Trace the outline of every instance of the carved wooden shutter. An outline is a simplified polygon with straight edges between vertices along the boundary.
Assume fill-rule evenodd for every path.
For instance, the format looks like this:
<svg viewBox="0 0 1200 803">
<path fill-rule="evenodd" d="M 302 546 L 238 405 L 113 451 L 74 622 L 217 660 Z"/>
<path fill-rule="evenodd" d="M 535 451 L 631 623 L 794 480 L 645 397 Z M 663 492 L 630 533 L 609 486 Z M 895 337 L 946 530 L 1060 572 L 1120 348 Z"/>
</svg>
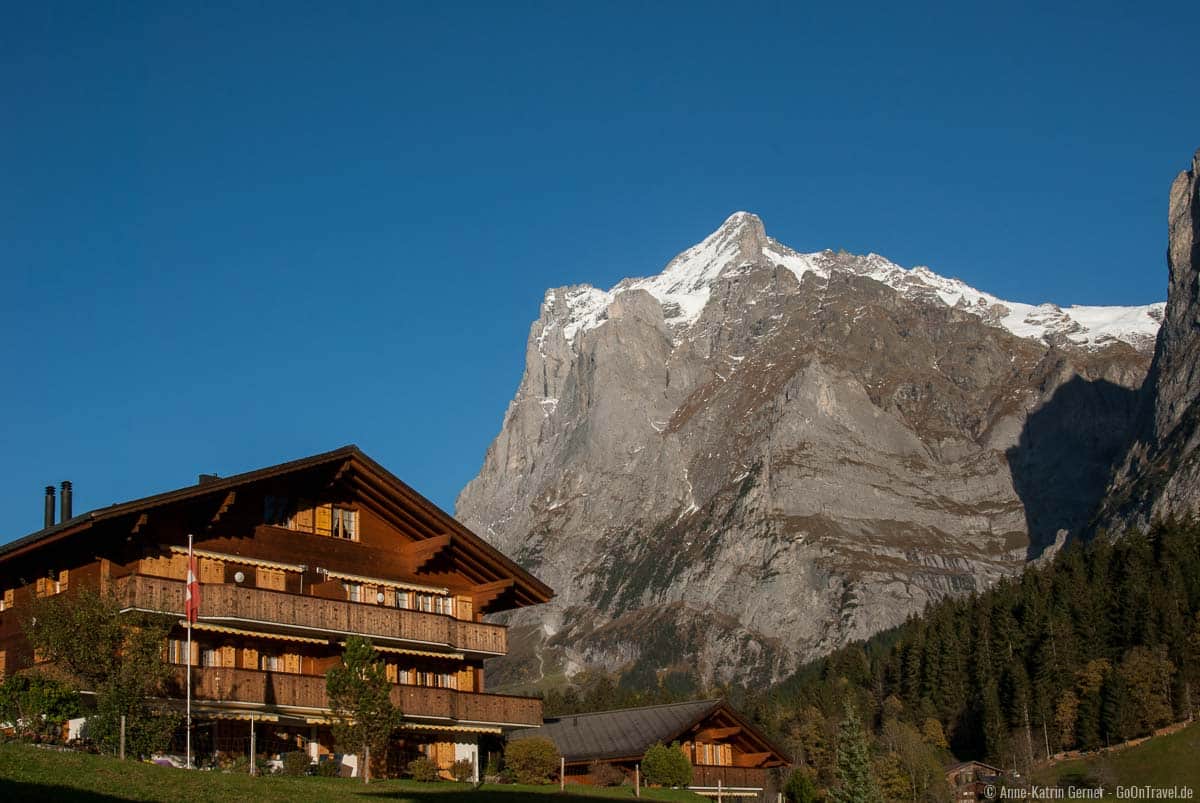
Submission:
<svg viewBox="0 0 1200 803">
<path fill-rule="evenodd" d="M 257 649 L 252 647 L 243 647 L 242 668 L 259 669 L 259 657 Z"/>
<path fill-rule="evenodd" d="M 274 569 L 260 567 L 256 569 L 256 587 L 273 590 L 285 590 L 286 582 L 285 571 Z"/>
<path fill-rule="evenodd" d="M 286 653 L 284 656 L 284 671 L 291 673 L 300 673 L 300 656 L 295 653 Z"/>
<path fill-rule="evenodd" d="M 457 602 L 457 614 L 458 618 L 467 621 L 472 621 L 474 617 L 473 608 L 473 602 L 471 598 L 467 596 L 459 596 Z"/>
<path fill-rule="evenodd" d="M 320 535 L 330 535 L 332 530 L 332 505 L 327 504 L 319 506 L 315 509 L 315 532 Z"/>
<path fill-rule="evenodd" d="M 13 608 L 14 602 L 14 589 L 10 588 L 4 590 L 3 600 L 5 609 Z"/>
<path fill-rule="evenodd" d="M 305 500 L 301 500 L 300 505 L 293 518 L 295 529 L 306 532 L 313 532 L 313 510 L 311 504 Z"/>
<path fill-rule="evenodd" d="M 58 580 L 59 584 L 59 591 L 64 592 L 68 590 L 69 574 L 69 569 L 60 571 Z"/>
<path fill-rule="evenodd" d="M 206 558 L 200 558 L 200 583 L 224 583 L 224 565 L 222 561 L 216 559 Z"/>
<path fill-rule="evenodd" d="M 225 645 L 220 648 L 220 665 L 224 668 L 234 668 L 236 664 L 236 650 L 234 646 L 230 645 Z"/>
</svg>

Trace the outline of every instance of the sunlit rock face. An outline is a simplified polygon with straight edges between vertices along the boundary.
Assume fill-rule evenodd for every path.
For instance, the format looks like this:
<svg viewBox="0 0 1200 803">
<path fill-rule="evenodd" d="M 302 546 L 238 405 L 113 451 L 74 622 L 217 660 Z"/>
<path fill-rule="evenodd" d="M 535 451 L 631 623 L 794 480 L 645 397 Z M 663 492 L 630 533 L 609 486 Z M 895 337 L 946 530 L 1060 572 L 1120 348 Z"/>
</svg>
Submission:
<svg viewBox="0 0 1200 803">
<path fill-rule="evenodd" d="M 556 589 L 554 602 L 511 614 L 510 656 L 488 664 L 490 684 L 536 683 L 593 667 L 651 684 L 674 672 L 693 675 L 697 683 L 768 683 L 806 660 L 897 623 L 939 597 L 985 587 L 1087 523 L 1128 437 L 1164 305 L 1130 308 L 1036 306 L 1004 301 L 923 268 L 905 270 L 876 255 L 794 251 L 768 237 L 759 218 L 740 212 L 652 278 L 625 280 L 607 292 L 584 285 L 549 290 L 529 335 L 524 376 L 479 474 L 458 497 L 457 517 Z"/>
</svg>

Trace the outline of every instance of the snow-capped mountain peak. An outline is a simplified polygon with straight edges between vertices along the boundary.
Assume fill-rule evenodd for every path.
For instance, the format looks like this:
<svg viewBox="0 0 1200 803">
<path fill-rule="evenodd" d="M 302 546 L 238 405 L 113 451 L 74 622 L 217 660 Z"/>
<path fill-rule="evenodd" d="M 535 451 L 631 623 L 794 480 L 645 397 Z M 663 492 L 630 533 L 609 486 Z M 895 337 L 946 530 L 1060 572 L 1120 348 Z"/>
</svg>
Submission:
<svg viewBox="0 0 1200 803">
<path fill-rule="evenodd" d="M 640 288 L 648 292 L 661 303 L 667 323 L 679 334 L 700 318 L 717 278 L 743 266 L 766 263 L 786 267 L 800 280 L 810 273 L 826 279 L 834 272 L 848 272 L 881 282 L 911 299 L 945 304 L 979 316 L 987 324 L 1003 328 L 1019 336 L 1048 342 L 1064 340 L 1079 347 L 1096 348 L 1121 340 L 1143 351 L 1152 350 L 1166 303 L 1132 306 L 1070 306 L 1065 309 L 1049 302 L 1038 305 L 1007 301 L 976 289 L 957 279 L 945 277 L 922 265 L 906 269 L 874 253 L 863 256 L 827 251 L 800 253 L 767 236 L 761 220 L 752 213 L 739 211 L 728 217 L 720 227 L 702 241 L 679 254 L 656 276 L 623 280 L 607 292 L 584 284 L 547 293 L 545 304 L 548 310 L 564 303 L 568 311 L 562 318 L 563 334 L 570 343 L 578 333 L 604 324 L 609 305 L 619 293 Z"/>
</svg>

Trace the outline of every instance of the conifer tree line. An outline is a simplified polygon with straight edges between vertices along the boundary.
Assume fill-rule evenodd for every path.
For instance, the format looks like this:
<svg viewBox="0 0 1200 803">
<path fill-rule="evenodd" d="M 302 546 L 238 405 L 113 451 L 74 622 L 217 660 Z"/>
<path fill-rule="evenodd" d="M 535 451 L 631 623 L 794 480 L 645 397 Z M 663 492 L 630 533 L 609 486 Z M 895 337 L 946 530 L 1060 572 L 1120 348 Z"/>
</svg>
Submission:
<svg viewBox="0 0 1200 803">
<path fill-rule="evenodd" d="M 1073 749 L 1090 750 L 1146 735 L 1165 725 L 1194 717 L 1200 691 L 1200 525 L 1194 522 L 1167 522 L 1116 539 L 1101 535 L 1086 544 L 1071 544 L 1050 562 L 974 595 L 941 601 L 899 627 L 815 661 L 769 692 L 742 701 L 751 715 L 793 749 L 798 763 L 821 786 L 832 789 L 844 785 L 839 776 L 840 731 L 847 705 L 860 714 L 874 744 L 874 775 L 884 783 L 890 773 L 917 800 L 918 772 L 928 776 L 939 750 L 942 760 L 978 758 L 1008 769 L 1023 769 L 1050 754 Z"/>
</svg>

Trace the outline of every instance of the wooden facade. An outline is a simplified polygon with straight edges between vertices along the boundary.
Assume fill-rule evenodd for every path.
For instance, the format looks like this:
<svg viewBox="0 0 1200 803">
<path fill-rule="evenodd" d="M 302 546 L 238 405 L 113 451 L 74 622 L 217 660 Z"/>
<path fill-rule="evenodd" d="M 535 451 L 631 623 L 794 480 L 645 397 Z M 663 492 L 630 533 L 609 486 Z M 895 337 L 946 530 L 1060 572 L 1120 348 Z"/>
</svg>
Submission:
<svg viewBox="0 0 1200 803">
<path fill-rule="evenodd" d="M 196 707 L 226 736 L 235 725 L 216 726 L 219 720 L 252 717 L 295 729 L 284 741 L 302 741 L 313 751 L 330 749 L 324 672 L 338 663 L 348 636 L 368 636 L 380 653 L 406 726 L 398 736 L 405 749 L 433 756 L 466 755 L 482 734 L 496 735 L 542 722 L 540 700 L 485 693 L 484 659 L 507 653 L 507 628 L 484 621 L 485 614 L 548 601 L 551 590 L 353 447 L 225 479 L 205 477 L 195 486 L 75 516 L 0 547 L 0 675 L 29 668 L 35 661 L 21 630 L 23 611 L 34 597 L 56 595 L 93 585 L 113 594 L 124 608 L 181 617 L 163 648 L 168 661 L 180 667 L 167 699 L 179 699 L 190 662 Z M 191 656 L 186 654 L 183 624 L 187 534 L 193 535 L 202 593 Z"/>
</svg>

